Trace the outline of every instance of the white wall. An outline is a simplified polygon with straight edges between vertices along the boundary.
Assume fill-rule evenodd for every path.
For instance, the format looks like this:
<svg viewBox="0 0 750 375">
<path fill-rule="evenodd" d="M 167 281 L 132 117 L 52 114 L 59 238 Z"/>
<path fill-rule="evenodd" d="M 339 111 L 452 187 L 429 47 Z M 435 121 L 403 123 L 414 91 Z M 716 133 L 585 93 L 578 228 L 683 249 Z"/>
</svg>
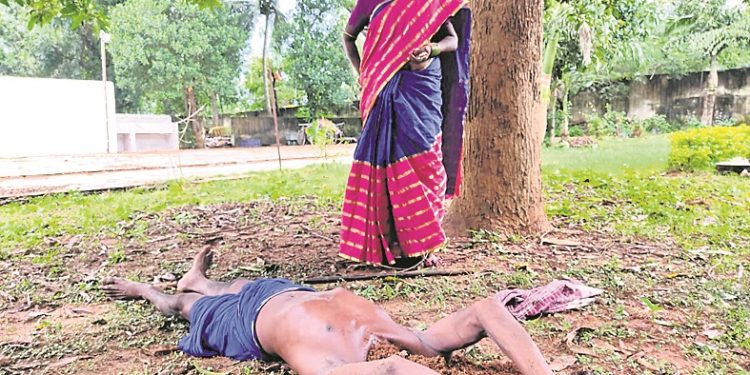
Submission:
<svg viewBox="0 0 750 375">
<path fill-rule="evenodd" d="M 171 117 L 167 115 L 120 114 L 116 115 L 118 143 L 118 152 L 141 152 L 164 151 L 175 151 L 179 150 L 179 141 L 178 124 L 171 121 Z"/>
<path fill-rule="evenodd" d="M 111 82 L 107 83 L 107 106 L 105 110 L 105 93 L 104 84 L 100 81 L 91 81 L 6 77 L 0 76 L 0 158 L 34 156 L 87 154 L 117 152 L 117 143 L 114 88 Z"/>
</svg>

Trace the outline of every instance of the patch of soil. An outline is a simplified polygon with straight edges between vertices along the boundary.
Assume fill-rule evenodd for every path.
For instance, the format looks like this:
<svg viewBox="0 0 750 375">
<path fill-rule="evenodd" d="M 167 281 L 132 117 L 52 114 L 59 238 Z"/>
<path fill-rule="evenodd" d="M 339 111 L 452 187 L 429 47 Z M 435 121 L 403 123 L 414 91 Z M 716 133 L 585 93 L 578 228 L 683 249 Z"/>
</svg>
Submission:
<svg viewBox="0 0 750 375">
<path fill-rule="evenodd" d="M 0 331 L 0 362 L 12 366 L 39 360 L 37 370 L 71 356 L 80 356 L 54 373 L 197 373 L 194 364 L 206 369 L 240 373 L 250 365 L 254 374 L 289 373 L 276 365 L 240 364 L 224 359 L 192 359 L 175 352 L 157 353 L 154 347 L 175 345 L 184 328 L 157 318 L 147 305 L 135 303 L 137 314 L 119 313 L 133 329 L 111 328 L 124 322 L 101 321 L 103 315 L 121 310 L 98 293 L 98 279 L 113 275 L 162 284 L 168 292 L 188 269 L 193 255 L 206 245 L 213 246 L 218 256 L 209 275 L 217 279 L 284 277 L 298 281 L 323 276 L 384 275 L 395 270 L 354 264 L 338 257 L 339 206 L 322 205 L 313 199 L 278 200 L 208 206 L 187 206 L 155 214 L 139 214 L 94 238 L 68 235 L 47 239 L 41 248 L 15 250 L 13 261 L 0 261 L 0 273 L 7 277 L 0 281 L 0 325 L 7 327 Z M 529 285 L 539 285 L 560 277 L 575 277 L 608 291 L 602 302 L 582 311 L 546 317 L 527 325 L 550 362 L 561 356 L 587 357 L 589 364 L 573 363 L 560 372 L 573 374 L 596 367 L 617 374 L 643 374 L 649 368 L 635 359 L 651 355 L 673 365 L 670 369 L 688 373 L 701 363 L 683 351 L 702 330 L 685 323 L 686 315 L 669 305 L 669 296 L 660 294 L 664 290 L 679 292 L 690 288 L 695 278 L 676 275 L 691 275 L 708 259 L 686 259 L 672 240 L 658 243 L 612 237 L 602 232 L 586 232 L 564 222 L 557 222 L 557 230 L 541 238 L 529 238 L 522 242 L 495 239 L 455 238 L 439 255 L 444 263 L 440 270 L 476 272 L 470 275 L 449 278 L 454 285 L 468 285 L 491 274 L 506 277 L 508 288 L 528 279 Z M 512 366 L 487 339 L 479 344 L 480 352 L 493 357 L 475 362 L 468 353 L 457 353 L 451 366 L 446 366 L 440 359 L 411 356 L 407 358 L 446 374 L 515 374 Z M 395 298 L 381 305 L 399 322 L 409 325 L 412 320 L 429 324 L 471 302 L 448 300 L 442 307 L 417 307 L 407 298 Z M 603 339 L 566 345 L 566 336 L 578 327 L 604 327 Z M 640 299 L 646 295 L 665 309 L 657 314 L 648 311 Z M 388 346 L 375 349 L 371 358 L 383 358 L 400 353 Z M 59 253 L 54 260 L 42 262 L 37 259 L 52 251 Z M 678 336 L 664 323 L 682 326 L 683 334 Z M 56 328 L 54 340 L 44 335 L 49 326 Z M 595 351 L 594 344 L 602 345 L 603 355 Z M 320 285 L 318 289 L 328 289 L 340 284 Z M 706 312 L 692 311 L 696 317 Z M 413 299 L 430 297 L 416 294 Z M 28 319 L 34 313 L 46 313 Z"/>
<path fill-rule="evenodd" d="M 368 357 L 368 361 L 380 360 L 393 356 L 400 356 L 434 370 L 441 374 L 448 375 L 461 375 L 465 374 L 486 375 L 512 375 L 519 374 L 510 361 L 496 361 L 489 363 L 477 364 L 470 361 L 462 355 L 455 355 L 448 363 L 442 358 L 430 358 L 414 355 L 409 355 L 391 344 L 380 343 L 373 346 Z"/>
</svg>

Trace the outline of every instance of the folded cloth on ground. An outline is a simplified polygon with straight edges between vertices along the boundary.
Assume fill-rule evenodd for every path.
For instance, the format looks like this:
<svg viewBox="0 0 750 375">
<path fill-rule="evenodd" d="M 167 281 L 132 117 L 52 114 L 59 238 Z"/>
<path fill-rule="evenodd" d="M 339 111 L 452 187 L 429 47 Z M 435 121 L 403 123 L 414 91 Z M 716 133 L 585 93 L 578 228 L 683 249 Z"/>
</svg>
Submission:
<svg viewBox="0 0 750 375">
<path fill-rule="evenodd" d="M 499 292 L 496 296 L 506 305 L 513 316 L 520 321 L 543 314 L 551 314 L 581 308 L 589 305 L 595 301 L 595 297 L 603 293 L 601 289 L 593 288 L 577 282 L 565 280 L 556 280 L 545 286 L 529 290 L 517 289 L 510 289 Z"/>
</svg>

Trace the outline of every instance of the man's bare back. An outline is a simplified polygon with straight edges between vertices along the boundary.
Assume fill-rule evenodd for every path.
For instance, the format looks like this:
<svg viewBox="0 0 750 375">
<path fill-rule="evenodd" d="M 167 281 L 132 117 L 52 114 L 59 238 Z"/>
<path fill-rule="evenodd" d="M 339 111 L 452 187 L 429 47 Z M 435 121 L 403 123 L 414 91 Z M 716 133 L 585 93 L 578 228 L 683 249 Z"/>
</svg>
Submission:
<svg viewBox="0 0 750 375">
<path fill-rule="evenodd" d="M 279 357 L 301 375 L 378 374 L 438 374 L 433 370 L 397 356 L 379 361 L 366 362 L 370 348 L 378 341 L 389 342 L 411 353 L 431 357 L 449 357 L 453 351 L 472 345 L 485 337 L 490 337 L 515 364 L 523 374 L 553 374 L 541 353 L 530 337 L 500 301 L 492 297 L 476 302 L 471 306 L 439 321 L 424 332 L 411 329 L 398 324 L 382 309 L 373 303 L 342 288 L 321 292 L 313 292 L 308 289 L 281 291 L 260 304 L 249 335 L 254 335 L 264 360 Z M 165 314 L 178 314 L 191 321 L 191 335 L 195 324 L 206 314 L 196 316 L 193 306 L 205 296 L 197 309 L 211 312 L 209 308 L 200 305 L 214 298 L 233 297 L 253 286 L 250 280 L 236 280 L 230 283 L 222 283 L 207 279 L 205 274 L 211 263 L 213 253 L 207 247 L 197 255 L 192 268 L 178 284 L 179 295 L 167 295 L 152 286 L 119 279 L 106 279 L 102 289 L 113 298 L 146 298 Z M 220 348 L 208 348 L 222 354 Z"/>
</svg>

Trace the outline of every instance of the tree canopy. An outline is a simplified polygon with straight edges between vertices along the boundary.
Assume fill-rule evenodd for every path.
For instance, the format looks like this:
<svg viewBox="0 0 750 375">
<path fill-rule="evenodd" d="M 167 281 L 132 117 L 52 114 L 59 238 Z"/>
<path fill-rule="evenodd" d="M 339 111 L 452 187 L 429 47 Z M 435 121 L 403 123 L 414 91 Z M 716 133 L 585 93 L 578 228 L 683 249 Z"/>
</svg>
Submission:
<svg viewBox="0 0 750 375">
<path fill-rule="evenodd" d="M 263 67 L 262 58 L 256 57 L 249 61 L 244 83 L 244 87 L 248 92 L 249 95 L 246 110 L 255 111 L 260 111 L 264 109 L 266 101 L 265 94 L 266 96 L 263 78 Z M 287 74 L 283 73 L 286 65 L 284 60 L 277 55 L 271 57 L 270 67 L 276 72 L 281 72 L 282 80 L 276 83 L 276 98 L 280 108 L 303 105 L 305 101 L 305 94 L 294 87 L 294 83 L 290 79 Z"/>
<path fill-rule="evenodd" d="M 9 6 L 12 2 L 25 9 L 28 16 L 27 26 L 30 29 L 38 25 L 42 26 L 49 24 L 56 19 L 62 19 L 69 20 L 74 29 L 85 23 L 90 24 L 96 28 L 101 29 L 108 29 L 109 25 L 109 19 L 105 6 L 114 3 L 123 2 L 116 0 L 0 0 L 0 5 Z M 221 5 L 220 0 L 186 0 L 187 2 L 198 5 L 202 7 L 213 7 Z"/>
<path fill-rule="evenodd" d="M 135 97 L 140 107 L 165 111 L 181 112 L 185 89 L 190 86 L 205 103 L 214 94 L 224 98 L 234 96 L 241 65 L 241 53 L 250 34 L 243 24 L 248 17 L 254 16 L 245 9 L 236 10 L 228 6 L 209 11 L 202 11 L 198 6 L 179 1 L 165 0 L 130 0 L 112 9 L 112 35 L 111 51 L 119 86 Z"/>
<path fill-rule="evenodd" d="M 23 8 L 15 4 L 11 4 L 7 7 L 0 7 L 0 75 L 31 76 L 76 79 L 100 79 L 99 44 L 89 27 L 82 27 L 75 30 L 66 27 L 66 22 L 61 20 L 32 30 L 28 30 L 22 16 Z"/>
<path fill-rule="evenodd" d="M 299 0 L 291 19 L 277 27 L 277 43 L 279 52 L 286 61 L 284 67 L 296 89 L 304 92 L 307 106 L 312 116 L 326 115 L 335 109 L 350 106 L 358 89 L 352 71 L 342 49 L 340 41 L 341 35 L 347 15 L 345 3 L 339 0 Z"/>
</svg>

